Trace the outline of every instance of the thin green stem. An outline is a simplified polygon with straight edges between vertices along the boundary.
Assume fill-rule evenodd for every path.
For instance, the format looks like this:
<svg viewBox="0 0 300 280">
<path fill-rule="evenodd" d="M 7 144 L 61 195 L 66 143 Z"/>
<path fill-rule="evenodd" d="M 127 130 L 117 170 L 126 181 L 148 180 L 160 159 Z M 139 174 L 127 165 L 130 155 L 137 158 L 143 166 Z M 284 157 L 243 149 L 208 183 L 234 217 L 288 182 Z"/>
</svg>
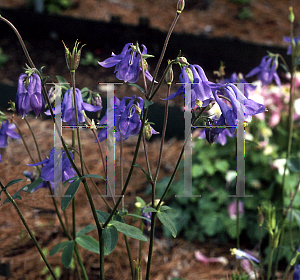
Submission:
<svg viewBox="0 0 300 280">
<path fill-rule="evenodd" d="M 150 273 L 152 260 L 153 252 L 154 238 L 155 228 L 155 224 L 156 212 L 152 212 L 151 221 L 150 241 L 149 244 L 148 258 L 147 265 L 146 280 L 149 280 L 150 278 Z"/>
<path fill-rule="evenodd" d="M 134 277 L 134 268 L 132 256 L 129 243 L 128 239 L 126 235 L 123 235 L 124 237 L 126 248 L 129 262 L 132 276 L 133 279 Z"/>
<path fill-rule="evenodd" d="M 123 188 L 121 192 L 121 194 L 114 207 L 108 218 L 104 224 L 103 227 L 104 228 L 106 227 L 116 212 L 120 203 L 124 196 L 129 183 L 133 172 L 134 166 L 136 163 L 137 158 L 140 145 L 143 133 L 143 127 L 144 127 L 148 111 L 148 108 L 144 108 L 143 112 L 143 116 L 141 125 L 141 129 L 139 133 L 138 139 L 135 150 L 133 158 L 129 172 Z"/>
<path fill-rule="evenodd" d="M 21 212 L 16 203 L 9 193 L 7 191 L 1 181 L 0 180 L 0 185 L 2 189 L 11 203 L 12 203 L 18 214 L 22 222 L 29 234 L 39 252 L 42 258 L 50 272 L 52 276 L 55 280 L 58 280 L 55 274 L 47 260 L 46 257 L 43 252 L 36 239 L 30 229 Z"/>
<path fill-rule="evenodd" d="M 177 22 L 180 16 L 180 13 L 176 13 L 176 15 L 172 23 L 165 40 L 164 44 L 159 60 L 157 64 L 153 75 L 153 79 L 150 86 L 149 90 L 146 96 L 152 98 L 148 100 L 150 100 L 153 98 L 152 89 L 153 91 L 155 81 L 161 64 L 167 47 L 170 37 Z"/>
</svg>

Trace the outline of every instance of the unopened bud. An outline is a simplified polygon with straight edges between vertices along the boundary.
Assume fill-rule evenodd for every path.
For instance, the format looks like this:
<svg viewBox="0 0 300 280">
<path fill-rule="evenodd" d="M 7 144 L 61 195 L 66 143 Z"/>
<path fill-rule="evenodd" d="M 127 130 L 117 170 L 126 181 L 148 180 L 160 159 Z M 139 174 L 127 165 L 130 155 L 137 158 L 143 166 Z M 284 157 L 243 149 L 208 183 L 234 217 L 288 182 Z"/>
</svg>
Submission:
<svg viewBox="0 0 300 280">
<path fill-rule="evenodd" d="M 186 58 L 184 57 L 179 57 L 178 60 L 178 62 L 184 66 L 184 65 L 188 65 L 189 64 Z"/>
<path fill-rule="evenodd" d="M 177 4 L 177 13 L 179 14 L 183 11 L 185 4 L 185 0 L 179 0 Z"/>
<path fill-rule="evenodd" d="M 102 107 L 102 101 L 101 96 L 97 93 L 93 93 L 92 97 L 91 102 L 93 106 L 97 106 Z"/>
<path fill-rule="evenodd" d="M 288 17 L 290 22 L 293 23 L 295 18 L 293 11 L 293 7 L 291 7 L 293 6 L 289 7 L 290 13 L 289 12 L 289 17 Z"/>
<path fill-rule="evenodd" d="M 166 75 L 165 79 L 168 85 L 172 85 L 171 84 L 173 81 L 174 76 L 173 74 L 172 65 L 170 65 L 169 69 Z"/>
<path fill-rule="evenodd" d="M 135 113 L 138 115 L 141 115 L 142 114 L 142 110 L 136 105 L 134 105 L 135 109 Z"/>
<path fill-rule="evenodd" d="M 258 209 L 258 223 L 260 227 L 263 225 L 264 220 L 264 216 L 262 212 L 262 207 L 257 207 Z"/>
<path fill-rule="evenodd" d="M 144 58 L 143 61 L 143 67 L 145 72 L 148 68 L 148 64 L 146 60 Z M 142 65 L 140 61 L 140 66 L 142 69 Z"/>
<path fill-rule="evenodd" d="M 152 130 L 150 124 L 147 124 L 147 126 L 146 124 L 144 128 L 145 132 L 145 136 L 148 141 L 151 137 L 152 135 Z"/>
<path fill-rule="evenodd" d="M 136 202 L 135 205 L 136 208 L 142 208 L 142 203 L 140 202 Z"/>
<path fill-rule="evenodd" d="M 63 42 L 65 48 L 65 52 L 66 62 L 68 67 L 70 71 L 71 72 L 75 72 L 79 65 L 81 53 L 82 47 L 84 46 L 83 44 L 79 50 L 78 51 L 78 47 L 80 43 L 76 40 L 72 53 L 70 51 Z"/>
</svg>

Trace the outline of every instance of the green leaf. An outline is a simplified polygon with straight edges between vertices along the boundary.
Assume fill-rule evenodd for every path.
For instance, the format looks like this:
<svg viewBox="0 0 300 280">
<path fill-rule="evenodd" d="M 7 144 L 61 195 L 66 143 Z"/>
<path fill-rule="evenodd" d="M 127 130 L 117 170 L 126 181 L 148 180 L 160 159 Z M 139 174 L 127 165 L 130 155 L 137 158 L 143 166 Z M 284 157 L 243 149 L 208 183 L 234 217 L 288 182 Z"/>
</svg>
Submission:
<svg viewBox="0 0 300 280">
<path fill-rule="evenodd" d="M 63 86 L 67 88 L 68 89 L 70 89 L 70 84 L 62 77 L 57 75 L 56 77 L 58 81 L 60 84 L 65 84 Z"/>
<path fill-rule="evenodd" d="M 100 223 L 105 223 L 109 216 L 109 214 L 105 212 L 100 210 L 96 210 L 97 216 Z"/>
<path fill-rule="evenodd" d="M 11 185 L 15 184 L 21 181 L 23 181 L 23 179 L 14 179 L 16 180 L 12 180 L 4 187 L 6 188 Z"/>
<path fill-rule="evenodd" d="M 172 210 L 174 213 L 174 211 L 175 210 L 170 207 L 166 205 L 164 205 L 160 207 L 159 210 L 161 212 L 169 210 Z"/>
<path fill-rule="evenodd" d="M 128 85 L 137 87 L 143 94 L 145 94 L 145 90 L 138 85 L 137 84 L 129 83 L 128 84 Z"/>
<path fill-rule="evenodd" d="M 151 181 L 151 177 L 150 176 L 139 164 L 132 165 L 135 167 L 139 167 L 144 173 L 145 174 L 148 181 Z"/>
<path fill-rule="evenodd" d="M 104 244 L 108 254 L 112 252 L 116 246 L 118 242 L 118 237 L 119 235 L 117 229 L 113 226 L 109 226 L 105 228 L 103 228 L 102 233 L 104 240 Z"/>
<path fill-rule="evenodd" d="M 287 165 L 292 172 L 300 172 L 300 159 L 298 158 L 291 158 L 287 161 Z"/>
<path fill-rule="evenodd" d="M 90 251 L 94 252 L 98 254 L 100 254 L 99 246 L 99 242 L 92 237 L 87 235 L 82 235 L 78 237 L 77 236 L 75 240 L 77 244 L 78 244 L 82 247 Z"/>
<path fill-rule="evenodd" d="M 39 178 L 35 180 L 35 181 L 30 184 L 25 186 L 15 193 L 12 197 L 13 199 L 17 199 L 22 200 L 21 195 L 20 197 L 20 192 L 23 191 L 27 191 L 25 192 L 31 193 L 32 190 L 44 181 L 42 179 L 40 176 Z M 9 202 L 9 201 L 8 197 L 3 203 L 2 205 L 3 205 Z M 0 193 L 1 195 L 1 190 Z"/>
<path fill-rule="evenodd" d="M 61 242 L 54 246 L 51 250 L 49 254 L 49 256 L 55 255 L 58 252 L 67 246 L 69 242 L 73 242 L 71 241 L 65 241 Z"/>
<path fill-rule="evenodd" d="M 76 233 L 76 237 L 80 236 L 89 232 L 95 229 L 97 227 L 92 225 L 92 224 L 90 224 L 86 226 L 80 230 Z"/>
<path fill-rule="evenodd" d="M 67 268 L 69 268 L 72 260 L 74 247 L 75 246 L 75 242 L 72 240 L 73 241 L 68 241 L 68 243 L 65 247 L 62 254 L 62 261 L 63 265 Z"/>
<path fill-rule="evenodd" d="M 68 188 L 64 195 L 62 199 L 61 206 L 62 211 L 65 211 L 66 207 L 67 208 L 71 201 L 74 197 L 78 189 L 81 182 L 79 179 L 74 181 L 73 181 Z"/>
<path fill-rule="evenodd" d="M 148 207 L 144 209 L 143 212 L 143 213 L 154 212 L 158 212 L 155 208 L 151 207 Z"/>
<path fill-rule="evenodd" d="M 150 100 L 149 102 L 149 100 L 145 100 L 144 103 L 145 110 L 147 108 L 153 104 L 154 104 L 154 102 Z"/>
<path fill-rule="evenodd" d="M 170 231 L 173 237 L 175 238 L 177 234 L 177 231 L 175 226 L 173 222 L 169 216 L 166 212 L 159 212 L 161 211 L 157 212 L 157 216 L 158 218 L 164 226 L 166 226 Z"/>
<path fill-rule="evenodd" d="M 127 216 L 131 216 L 136 218 L 140 218 L 148 221 L 151 222 L 151 220 L 145 217 L 139 215 L 133 214 L 127 214 Z"/>
<path fill-rule="evenodd" d="M 81 177 L 82 178 L 95 178 L 102 179 L 106 181 L 106 179 L 99 175 L 95 174 L 88 174 Z"/>
<path fill-rule="evenodd" d="M 141 230 L 133 226 L 127 225 L 127 224 L 116 221 L 112 221 L 108 224 L 111 225 L 115 226 L 118 231 L 126 235 L 135 239 L 143 241 L 147 241 L 147 239 L 143 234 Z"/>
</svg>

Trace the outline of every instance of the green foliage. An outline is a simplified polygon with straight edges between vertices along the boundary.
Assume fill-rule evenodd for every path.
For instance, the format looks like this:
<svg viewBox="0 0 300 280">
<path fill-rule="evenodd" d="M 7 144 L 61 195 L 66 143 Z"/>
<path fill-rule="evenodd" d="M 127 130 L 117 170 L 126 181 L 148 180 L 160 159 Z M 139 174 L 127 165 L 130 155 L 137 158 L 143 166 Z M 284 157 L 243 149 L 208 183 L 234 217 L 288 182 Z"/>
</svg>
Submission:
<svg viewBox="0 0 300 280">
<path fill-rule="evenodd" d="M 44 6 L 47 13 L 52 14 L 57 14 L 64 10 L 71 8 L 72 4 L 72 0 L 44 0 Z M 29 4 L 32 8 L 34 4 L 34 0 L 27 0 L 31 4 Z"/>
<path fill-rule="evenodd" d="M 88 51 L 89 52 L 86 52 L 84 57 L 81 57 L 80 64 L 84 66 L 98 66 L 98 63 L 99 59 L 95 57 L 93 53 Z"/>
<path fill-rule="evenodd" d="M 251 11 L 248 7 L 243 7 L 239 13 L 238 14 L 238 18 L 241 20 L 249 20 L 253 19 L 253 15 Z"/>
<path fill-rule="evenodd" d="M 4 54 L 1 47 L 0 48 L 0 67 L 4 66 L 10 58 L 8 55 Z"/>
<path fill-rule="evenodd" d="M 180 166 L 177 178 L 172 185 L 165 201 L 175 212 L 169 211 L 168 215 L 174 222 L 177 232 L 186 239 L 204 241 L 209 237 L 217 237 L 221 241 L 226 242 L 236 238 L 236 220 L 229 217 L 228 207 L 235 199 L 227 196 L 236 194 L 236 177 L 230 182 L 225 180 L 230 171 L 234 173 L 236 169 L 236 138 L 229 138 L 225 147 L 218 144 L 209 145 L 204 139 L 194 140 L 193 152 L 192 179 L 193 195 L 201 195 L 201 197 L 178 197 L 174 196 L 183 194 L 184 189 L 183 164 Z M 275 159 L 283 158 L 286 145 L 286 137 L 283 131 L 279 127 L 273 130 L 273 137 L 268 140 L 273 149 L 271 153 L 266 153 L 264 148 L 259 148 L 257 144 L 261 139 L 260 130 L 265 128 L 266 124 L 254 118 L 247 129 L 248 133 L 252 133 L 256 138 L 250 141 L 246 141 L 245 148 L 245 166 L 246 170 L 245 183 L 245 194 L 254 196 L 241 199 L 244 205 L 244 212 L 240 217 L 240 232 L 253 246 L 258 242 L 259 234 L 259 227 L 257 221 L 257 207 L 270 200 L 277 210 L 277 220 L 280 220 L 282 213 L 282 192 L 281 188 L 282 178 L 277 169 L 272 168 L 271 164 Z M 286 177 L 285 208 L 290 204 L 290 190 L 294 191 L 298 181 L 298 173 L 291 173 Z M 156 189 L 158 198 L 161 196 L 170 178 L 165 178 L 158 183 Z M 297 210 L 293 215 L 292 227 L 297 230 L 300 226 L 300 219 Z M 298 171 L 298 162 L 293 156 L 289 168 Z M 300 199 L 297 195 L 293 203 L 294 209 L 300 209 Z M 171 237 L 170 232 L 163 227 L 165 237 Z M 289 250 L 282 250 L 282 256 L 287 256 Z M 299 242 L 296 234 L 294 235 L 295 242 Z M 263 236 L 267 236 L 267 232 L 263 230 Z"/>
</svg>

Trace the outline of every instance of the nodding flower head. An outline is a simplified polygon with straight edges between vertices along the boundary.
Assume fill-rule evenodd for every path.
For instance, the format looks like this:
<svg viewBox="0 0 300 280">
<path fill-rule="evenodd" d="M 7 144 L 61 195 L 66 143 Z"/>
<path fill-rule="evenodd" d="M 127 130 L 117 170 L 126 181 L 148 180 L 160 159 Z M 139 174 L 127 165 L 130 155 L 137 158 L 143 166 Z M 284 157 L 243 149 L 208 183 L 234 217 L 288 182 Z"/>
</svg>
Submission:
<svg viewBox="0 0 300 280">
<path fill-rule="evenodd" d="M 20 116 L 24 117 L 29 114 L 29 110 L 33 110 L 36 116 L 43 113 L 45 105 L 44 100 L 42 94 L 41 84 L 41 80 L 38 75 L 34 73 L 28 76 L 26 74 L 22 74 L 19 76 L 18 87 L 15 102 L 15 107 L 17 112 Z"/>
<path fill-rule="evenodd" d="M 111 57 L 99 63 L 102 67 L 109 68 L 115 66 L 115 71 L 117 79 L 122 80 L 125 82 L 134 83 L 138 81 L 139 75 L 142 70 L 140 60 L 141 62 L 140 56 L 137 51 L 135 46 L 131 43 L 127 43 L 124 47 L 120 55 L 116 55 L 112 53 Z M 144 59 L 144 57 L 148 57 L 151 55 L 147 55 L 147 49 L 143 44 L 143 50 L 141 53 L 143 57 L 143 66 L 144 66 L 145 75 L 151 82 L 153 78 L 146 67 L 147 63 Z"/>
<path fill-rule="evenodd" d="M 250 77 L 256 75 L 258 75 L 258 79 L 262 82 L 262 85 L 266 85 L 270 84 L 273 80 L 274 79 L 277 85 L 281 86 L 280 78 L 279 77 L 276 71 L 278 67 L 278 56 L 274 55 L 269 56 L 267 55 L 262 58 L 260 65 L 256 67 L 247 74 L 246 77 Z"/>
</svg>

